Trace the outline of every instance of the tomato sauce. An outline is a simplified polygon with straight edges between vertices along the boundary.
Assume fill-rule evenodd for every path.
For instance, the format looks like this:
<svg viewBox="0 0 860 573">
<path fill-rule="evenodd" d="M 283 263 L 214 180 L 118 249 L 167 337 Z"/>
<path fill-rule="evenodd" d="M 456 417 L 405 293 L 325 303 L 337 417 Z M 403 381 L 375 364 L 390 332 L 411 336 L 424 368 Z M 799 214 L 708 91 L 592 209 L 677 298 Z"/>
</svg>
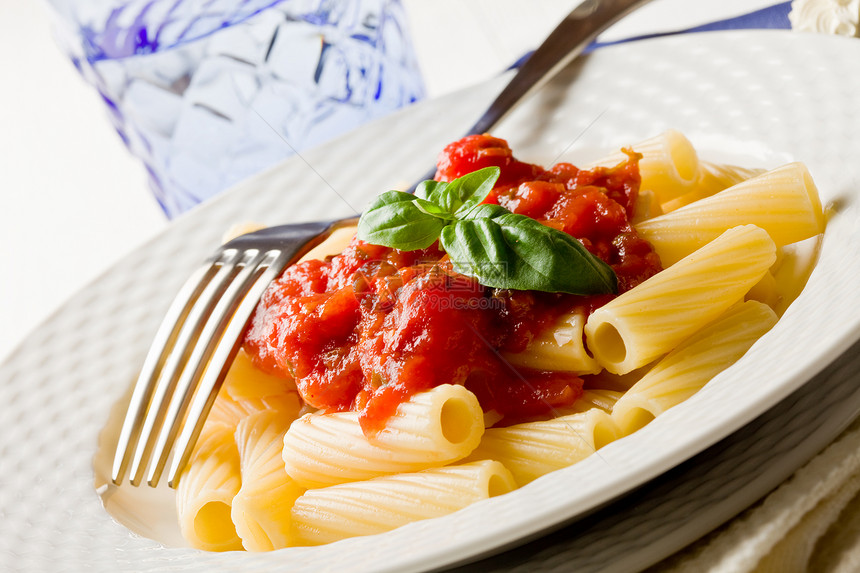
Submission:
<svg viewBox="0 0 860 573">
<path fill-rule="evenodd" d="M 615 295 L 581 296 L 567 294 L 495 289 L 482 286 L 475 279 L 456 273 L 438 246 L 407 252 L 353 240 L 343 253 L 323 261 L 308 261 L 290 267 L 270 286 L 257 309 L 245 339 L 245 347 L 260 369 L 294 378 L 305 402 L 324 411 L 357 410 L 365 433 L 380 431 L 400 403 L 416 392 L 446 383 L 463 384 L 476 394 L 485 412 L 495 411 L 504 424 L 543 414 L 572 403 L 582 394 L 582 379 L 572 373 L 535 371 L 511 366 L 500 354 L 525 350 L 531 340 L 563 314 L 580 307 L 589 313 Z M 628 160 L 615 167 L 583 170 L 564 162 L 547 169 L 517 160 L 504 140 L 477 134 L 448 145 L 438 157 L 436 180 L 448 181 L 486 166 L 499 166 L 502 174 L 486 202 L 495 203 L 571 234 L 616 271 L 621 293 L 661 270 L 659 258 L 630 225 L 639 188 L 638 155 L 628 151 Z"/>
</svg>

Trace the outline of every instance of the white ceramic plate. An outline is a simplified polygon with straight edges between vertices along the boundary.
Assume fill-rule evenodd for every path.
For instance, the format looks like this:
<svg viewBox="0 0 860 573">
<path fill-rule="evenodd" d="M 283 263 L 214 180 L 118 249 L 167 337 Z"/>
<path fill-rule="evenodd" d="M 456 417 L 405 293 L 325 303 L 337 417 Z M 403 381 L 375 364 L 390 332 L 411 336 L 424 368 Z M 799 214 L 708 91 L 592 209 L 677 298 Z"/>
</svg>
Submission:
<svg viewBox="0 0 860 573">
<path fill-rule="evenodd" d="M 251 220 L 269 224 L 346 215 L 359 211 L 373 194 L 398 185 L 425 171 L 438 150 L 473 121 L 502 81 L 417 106 L 316 151 L 291 160 L 176 221 L 165 233 L 134 253 L 72 299 L 24 342 L 0 369 L 0 401 L 5 409 L 0 425 L 0 568 L 18 570 L 140 571 L 145 570 L 265 571 L 272 570 L 404 571 L 437 568 L 495 551 L 586 513 L 692 457 L 767 410 L 800 387 L 860 337 L 860 291 L 853 285 L 860 276 L 860 179 L 857 95 L 860 91 L 860 41 L 780 32 L 727 32 L 653 40 L 601 50 L 569 70 L 514 114 L 495 134 L 507 138 L 521 158 L 548 164 L 563 157 L 578 163 L 672 127 L 685 132 L 707 159 L 729 159 L 745 165 L 771 167 L 794 159 L 807 162 L 825 202 L 834 205 L 818 265 L 802 295 L 774 328 L 738 363 L 686 403 L 666 413 L 642 431 L 610 445 L 582 463 L 543 478 L 511 494 L 483 502 L 445 518 L 417 523 L 383 535 L 356 539 L 318 548 L 299 548 L 265 554 L 211 554 L 164 545 L 133 533 L 107 515 L 95 490 L 93 463 L 99 434 L 114 404 L 126 392 L 160 319 L 178 287 L 233 222 Z M 138 532 L 151 527 L 142 511 Z M 616 559 L 624 559 L 625 548 L 617 545 Z M 715 499 L 696 498 L 698 504 L 714 503 Z"/>
</svg>

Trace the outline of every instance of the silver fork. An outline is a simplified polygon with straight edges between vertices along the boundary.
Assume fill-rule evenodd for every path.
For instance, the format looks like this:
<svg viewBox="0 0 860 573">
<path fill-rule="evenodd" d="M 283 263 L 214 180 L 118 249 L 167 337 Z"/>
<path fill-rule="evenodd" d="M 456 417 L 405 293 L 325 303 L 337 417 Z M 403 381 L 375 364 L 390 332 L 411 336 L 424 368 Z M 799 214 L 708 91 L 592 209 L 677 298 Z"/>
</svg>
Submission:
<svg viewBox="0 0 860 573">
<path fill-rule="evenodd" d="M 129 472 L 131 485 L 140 485 L 146 473 L 146 482 L 153 488 L 159 483 L 169 458 L 173 455 L 168 474 L 168 486 L 175 487 L 188 460 L 217 393 L 238 350 L 252 313 L 269 284 L 290 264 L 323 240 L 335 229 L 349 221 L 327 221 L 277 226 L 244 235 L 224 244 L 188 279 L 169 308 L 152 344 L 134 388 L 119 437 L 112 470 L 112 481 L 119 486 Z M 494 127 L 519 101 L 539 88 L 579 54 L 608 26 L 650 0 L 586 0 L 569 14 L 520 68 L 516 75 L 467 134 L 484 133 Z"/>
</svg>

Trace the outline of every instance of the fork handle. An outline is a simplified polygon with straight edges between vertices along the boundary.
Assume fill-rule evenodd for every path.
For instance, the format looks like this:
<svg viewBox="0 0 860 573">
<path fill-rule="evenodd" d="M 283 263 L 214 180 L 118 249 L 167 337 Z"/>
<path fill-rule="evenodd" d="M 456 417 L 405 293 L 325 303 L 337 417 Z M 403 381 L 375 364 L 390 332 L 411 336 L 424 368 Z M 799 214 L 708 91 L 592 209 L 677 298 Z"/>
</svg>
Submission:
<svg viewBox="0 0 860 573">
<path fill-rule="evenodd" d="M 522 100 L 539 89 L 584 51 L 596 37 L 614 23 L 650 0 L 586 0 L 568 14 L 519 68 L 515 75 L 472 127 L 466 131 L 465 136 L 489 132 Z M 436 171 L 435 166 L 409 188 L 412 193 L 421 181 L 434 179 Z"/>
<path fill-rule="evenodd" d="M 468 131 L 466 135 L 477 134 L 488 132 L 510 112 L 517 103 L 540 88 L 585 50 L 588 45 L 604 30 L 634 10 L 651 0 L 586 0 L 568 14 L 545 40 L 520 67 L 518 72 L 501 92 L 477 122 Z"/>
</svg>

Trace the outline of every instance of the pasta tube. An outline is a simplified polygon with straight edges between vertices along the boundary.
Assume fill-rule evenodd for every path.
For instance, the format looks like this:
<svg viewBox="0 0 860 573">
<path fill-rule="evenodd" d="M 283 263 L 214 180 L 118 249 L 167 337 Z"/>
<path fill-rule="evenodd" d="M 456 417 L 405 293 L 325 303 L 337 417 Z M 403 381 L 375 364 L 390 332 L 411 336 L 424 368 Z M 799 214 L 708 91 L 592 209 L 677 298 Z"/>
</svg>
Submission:
<svg viewBox="0 0 860 573">
<path fill-rule="evenodd" d="M 668 267 L 712 240 L 728 229 L 743 224 L 753 224 L 767 231 L 778 247 L 812 237 L 824 231 L 824 218 L 817 189 L 806 167 L 801 163 L 792 163 L 745 181 L 712 196 L 660 216 L 638 223 L 635 227 L 640 236 L 651 243 L 664 265 Z"/>
<path fill-rule="evenodd" d="M 645 365 L 671 350 L 686 338 L 740 300 L 747 291 L 758 282 L 775 260 L 775 245 L 765 231 L 752 224 L 733 228 L 671 267 L 662 271 L 593 312 L 587 321 L 585 329 L 587 346 L 597 361 L 612 373 L 623 374 Z"/>
<path fill-rule="evenodd" d="M 339 254 L 346 248 L 356 233 L 357 226 L 351 225 L 337 228 L 321 243 L 306 253 L 298 262 L 314 259 L 324 259 L 328 256 Z"/>
<path fill-rule="evenodd" d="M 479 501 L 512 491 L 516 487 L 509 471 L 500 462 L 483 461 L 474 463 L 430 469 L 415 473 L 406 473 L 308 491 L 297 500 L 292 512 L 293 534 L 298 545 L 319 545 L 350 537 L 381 533 L 415 521 L 446 515 Z"/>
<path fill-rule="evenodd" d="M 641 190 L 637 195 L 633 216 L 630 220 L 630 224 L 635 224 L 641 221 L 649 219 L 662 214 L 664 212 L 655 195 L 652 191 L 646 190 Z"/>
<path fill-rule="evenodd" d="M 792 302 L 801 294 L 816 264 L 819 254 L 822 235 L 782 247 L 778 252 L 779 260 L 772 271 L 774 276 L 776 304 L 772 307 L 780 317 Z"/>
<path fill-rule="evenodd" d="M 765 169 L 756 169 L 724 164 L 718 164 L 702 161 L 700 165 L 699 179 L 694 188 L 686 193 L 661 205 L 662 212 L 667 213 L 694 202 L 703 199 L 749 179 L 764 173 Z"/>
<path fill-rule="evenodd" d="M 244 548 L 249 551 L 266 551 L 290 546 L 290 514 L 294 501 L 305 491 L 285 473 L 281 455 L 283 436 L 293 418 L 277 410 L 256 412 L 240 422 L 235 434 L 240 457 L 242 485 L 233 501 L 231 517 Z"/>
<path fill-rule="evenodd" d="M 482 410 L 476 397 L 462 386 L 442 385 L 416 395 L 400 405 L 383 430 L 371 438 L 366 437 L 358 423 L 358 412 L 344 412 L 329 414 L 307 414 L 292 424 L 284 439 L 283 455 L 286 471 L 297 483 L 307 488 L 316 488 L 403 472 L 412 472 L 453 462 L 465 457 L 476 447 L 484 430 Z"/>
<path fill-rule="evenodd" d="M 181 478 L 177 490 L 177 506 L 180 528 L 183 536 L 195 548 L 212 551 L 240 550 L 243 546 L 230 517 L 232 501 L 241 485 L 239 456 L 233 435 L 234 428 L 224 422 L 206 421 L 188 465 Z"/>
<path fill-rule="evenodd" d="M 765 304 L 755 301 L 746 301 L 731 308 L 722 316 L 695 334 L 657 363 L 655 367 L 617 401 L 611 415 L 623 436 L 635 431 L 663 412 L 687 399 L 699 390 L 713 377 L 733 364 L 745 354 L 755 341 L 773 327 L 777 320 L 776 314 Z"/>
<path fill-rule="evenodd" d="M 292 391 L 277 395 L 262 397 L 251 397 L 240 399 L 234 399 L 228 394 L 229 388 L 221 387 L 207 419 L 208 420 L 225 423 L 235 429 L 241 420 L 254 413 L 271 409 L 286 413 L 291 411 L 293 420 L 297 416 L 302 406 L 297 392 Z"/>
<path fill-rule="evenodd" d="M 518 486 L 524 485 L 545 474 L 571 465 L 586 458 L 600 448 L 616 439 L 619 435 L 612 419 L 605 410 L 593 408 L 583 412 L 564 416 L 544 421 L 522 423 L 507 427 L 487 429 L 478 447 L 468 459 L 491 459 L 499 461 L 510 470 Z"/>
<path fill-rule="evenodd" d="M 769 269 L 763 276 L 745 295 L 745 300 L 755 300 L 764 303 L 773 309 L 779 300 L 778 286 L 772 273 Z"/>
<path fill-rule="evenodd" d="M 682 134 L 675 130 L 669 130 L 659 135 L 642 141 L 632 146 L 633 150 L 643 155 L 638 165 L 641 179 L 640 190 L 653 192 L 658 203 L 663 204 L 695 188 L 700 178 L 700 164 L 697 152 L 690 141 Z M 626 160 L 627 156 L 620 152 L 608 156 L 586 167 L 591 168 L 598 166 L 613 166 Z"/>
<path fill-rule="evenodd" d="M 575 312 L 561 317 L 556 325 L 542 333 L 529 344 L 525 351 L 518 353 L 509 353 L 504 355 L 505 359 L 515 366 L 531 368 L 538 370 L 576 372 L 582 374 L 593 374 L 600 371 L 601 367 L 587 352 L 584 345 L 583 332 L 586 319 L 584 314 Z"/>
<path fill-rule="evenodd" d="M 250 357 L 244 350 L 240 350 L 227 373 L 222 388 L 231 398 L 238 401 L 251 398 L 261 398 L 283 394 L 297 391 L 293 380 L 265 373 L 254 366 Z"/>
<path fill-rule="evenodd" d="M 612 391 L 617 394 L 622 394 L 640 380 L 644 374 L 648 371 L 650 364 L 646 365 L 626 373 L 622 374 L 615 374 L 603 369 L 599 374 L 588 377 L 585 381 L 585 387 L 593 390 Z"/>
<path fill-rule="evenodd" d="M 616 402 L 622 396 L 623 392 L 605 389 L 584 389 L 582 394 L 574 403 L 569 406 L 556 409 L 553 413 L 553 417 L 559 417 L 586 412 L 592 409 L 599 409 L 607 412 L 611 412 Z M 525 421 L 533 421 L 547 419 L 545 417 Z"/>
<path fill-rule="evenodd" d="M 572 406 L 576 412 L 584 412 L 593 408 L 597 408 L 607 412 L 611 412 L 615 404 L 624 393 L 605 389 L 585 389 L 579 399 Z"/>
</svg>

